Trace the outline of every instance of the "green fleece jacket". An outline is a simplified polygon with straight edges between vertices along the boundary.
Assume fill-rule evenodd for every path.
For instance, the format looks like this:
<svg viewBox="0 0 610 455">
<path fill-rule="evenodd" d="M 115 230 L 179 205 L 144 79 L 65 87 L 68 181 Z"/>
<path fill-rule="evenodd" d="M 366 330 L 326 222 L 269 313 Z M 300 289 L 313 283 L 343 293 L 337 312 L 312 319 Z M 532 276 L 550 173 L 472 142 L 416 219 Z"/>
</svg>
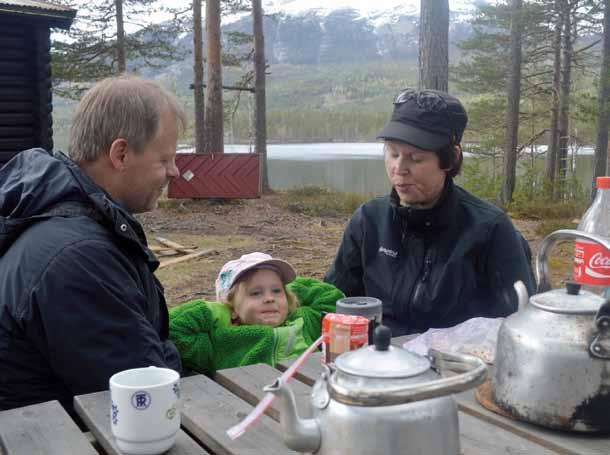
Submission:
<svg viewBox="0 0 610 455">
<path fill-rule="evenodd" d="M 345 295 L 333 285 L 310 278 L 298 277 L 286 287 L 298 297 L 300 306 L 288 316 L 284 324 L 275 328 L 264 325 L 232 325 L 230 310 L 223 304 L 216 302 L 209 302 L 199 299 L 184 303 L 170 310 L 169 336 L 178 348 L 184 367 L 209 375 L 220 369 L 229 368 L 258 363 L 266 363 L 273 366 L 278 362 L 290 358 L 296 357 L 306 350 L 321 334 L 321 320 L 324 314 L 335 312 L 335 303 Z"/>
</svg>

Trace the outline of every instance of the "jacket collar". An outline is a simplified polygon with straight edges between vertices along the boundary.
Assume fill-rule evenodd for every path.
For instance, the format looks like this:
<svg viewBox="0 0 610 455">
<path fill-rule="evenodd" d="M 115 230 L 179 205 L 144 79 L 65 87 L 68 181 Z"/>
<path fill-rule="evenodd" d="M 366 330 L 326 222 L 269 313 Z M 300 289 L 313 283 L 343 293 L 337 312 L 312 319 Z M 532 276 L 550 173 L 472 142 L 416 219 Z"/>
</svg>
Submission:
<svg viewBox="0 0 610 455">
<path fill-rule="evenodd" d="M 96 212 L 101 215 L 103 219 L 101 223 L 105 225 L 113 231 L 117 236 L 136 249 L 141 251 L 145 255 L 151 269 L 154 270 L 158 267 L 158 261 L 152 252 L 148 249 L 147 240 L 144 231 L 141 225 L 134 216 L 125 210 L 120 203 L 116 202 L 103 188 L 98 185 L 86 174 L 82 170 L 78 165 L 67 156 L 59 151 L 54 154 L 59 160 L 63 161 L 88 197 Z"/>
<path fill-rule="evenodd" d="M 420 209 L 409 206 L 401 206 L 398 195 L 393 187 L 390 196 L 390 202 L 394 212 L 394 216 L 399 218 L 402 222 L 402 230 L 408 229 L 423 234 L 442 229 L 454 224 L 457 206 L 457 197 L 452 179 L 447 176 L 441 197 L 433 207 L 426 209 Z"/>
<path fill-rule="evenodd" d="M 140 223 L 106 192 L 89 178 L 75 162 L 61 152 L 50 153 L 42 149 L 31 149 L 20 153 L 0 170 L 0 252 L 6 250 L 23 231 L 36 222 L 56 216 L 68 216 L 85 215 L 94 219 L 115 234 L 127 249 L 143 254 L 152 270 L 156 269 L 158 262 L 153 253 L 148 249 L 145 235 Z"/>
</svg>

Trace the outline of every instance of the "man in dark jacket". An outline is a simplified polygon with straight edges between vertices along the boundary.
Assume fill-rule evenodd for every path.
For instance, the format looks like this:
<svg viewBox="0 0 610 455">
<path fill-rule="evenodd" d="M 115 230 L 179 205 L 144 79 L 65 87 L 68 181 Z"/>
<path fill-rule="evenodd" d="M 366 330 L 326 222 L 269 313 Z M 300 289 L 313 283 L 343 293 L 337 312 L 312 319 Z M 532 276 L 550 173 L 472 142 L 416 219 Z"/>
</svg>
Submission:
<svg viewBox="0 0 610 455">
<path fill-rule="evenodd" d="M 522 279 L 531 294 L 534 289 L 534 278 L 531 270 L 529 246 L 504 212 L 454 184 L 453 179 L 459 172 L 462 163 L 461 138 L 467 122 L 467 115 L 459 100 L 446 93 L 430 90 L 405 89 L 395 98 L 393 116 L 377 137 L 384 140 L 384 155 L 386 170 L 392 186 L 391 193 L 363 204 L 353 215 L 346 229 L 336 257 L 325 278 L 349 296 L 370 296 L 379 298 L 383 305 L 383 323 L 391 327 L 394 336 L 423 331 L 433 327 L 450 327 L 475 316 L 490 317 L 506 316 L 517 309 L 517 297 L 512 284 Z"/>
<path fill-rule="evenodd" d="M 110 376 L 120 370 L 153 365 L 181 370 L 176 347 L 168 339 L 168 315 L 162 287 L 153 274 L 159 263 L 147 246 L 144 230 L 132 214 L 153 209 L 168 179 L 179 175 L 174 160 L 179 132 L 185 126 L 185 115 L 175 97 L 155 83 L 131 76 L 103 80 L 84 95 L 75 112 L 70 135 L 70 158 L 60 153 L 51 154 L 41 149 L 23 151 L 0 170 L 0 410 L 56 399 L 69 409 L 74 395 L 107 389 Z"/>
</svg>

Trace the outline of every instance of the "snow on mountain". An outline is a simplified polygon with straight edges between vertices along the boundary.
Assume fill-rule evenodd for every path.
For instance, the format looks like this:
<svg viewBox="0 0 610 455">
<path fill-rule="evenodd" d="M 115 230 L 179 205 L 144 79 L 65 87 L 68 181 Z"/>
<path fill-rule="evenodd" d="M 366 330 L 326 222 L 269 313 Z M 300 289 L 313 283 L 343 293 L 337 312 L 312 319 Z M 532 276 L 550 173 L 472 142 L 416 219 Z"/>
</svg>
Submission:
<svg viewBox="0 0 610 455">
<path fill-rule="evenodd" d="M 401 17 L 408 16 L 419 16 L 420 6 L 420 0 L 263 0 L 263 7 L 265 15 L 278 14 L 286 16 L 300 16 L 313 13 L 320 17 L 327 16 L 339 10 L 351 9 L 357 12 L 355 19 L 367 19 L 375 28 L 394 23 Z M 459 17 L 468 17 L 474 10 L 476 4 L 493 2 L 497 0 L 449 0 L 450 12 Z M 240 14 L 223 18 L 223 24 L 229 24 L 241 18 L 246 14 Z"/>
<path fill-rule="evenodd" d="M 381 26 L 387 23 L 391 23 L 401 16 L 419 16 L 420 0 L 264 0 L 263 5 L 266 14 L 278 13 L 288 15 L 300 15 L 314 11 L 317 15 L 324 16 L 341 9 L 352 9 L 359 13 L 359 18 L 367 18 L 376 26 Z M 475 2 L 484 0 L 449 0 L 450 11 L 459 15 L 471 13 L 474 9 Z"/>
</svg>

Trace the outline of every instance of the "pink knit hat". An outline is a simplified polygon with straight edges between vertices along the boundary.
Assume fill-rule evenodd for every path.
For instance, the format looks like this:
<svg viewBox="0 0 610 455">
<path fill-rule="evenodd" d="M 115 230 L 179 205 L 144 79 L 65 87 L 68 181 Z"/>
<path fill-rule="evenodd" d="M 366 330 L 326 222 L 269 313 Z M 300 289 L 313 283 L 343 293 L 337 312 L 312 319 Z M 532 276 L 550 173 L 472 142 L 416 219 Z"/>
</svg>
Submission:
<svg viewBox="0 0 610 455">
<path fill-rule="evenodd" d="M 238 259 L 227 262 L 221 269 L 215 283 L 216 293 L 216 297 L 218 301 L 225 301 L 230 289 L 246 271 L 261 268 L 267 268 L 276 271 L 281 278 L 284 284 L 291 282 L 296 276 L 296 270 L 287 262 L 279 259 L 275 259 L 270 255 L 260 252 L 255 252 L 243 255 Z"/>
</svg>

